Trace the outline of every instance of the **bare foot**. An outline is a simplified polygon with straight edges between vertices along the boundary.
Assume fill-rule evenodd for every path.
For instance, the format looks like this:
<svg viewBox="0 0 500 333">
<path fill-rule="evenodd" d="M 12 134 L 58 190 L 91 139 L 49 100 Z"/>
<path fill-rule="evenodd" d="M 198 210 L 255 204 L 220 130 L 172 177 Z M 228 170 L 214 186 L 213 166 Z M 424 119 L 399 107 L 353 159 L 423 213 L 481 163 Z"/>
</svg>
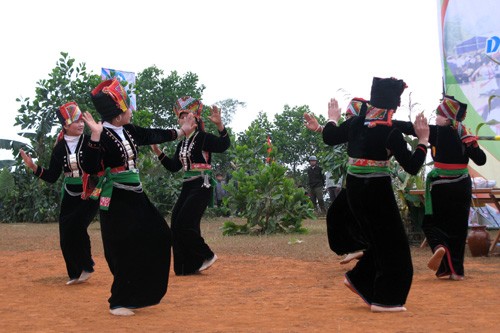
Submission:
<svg viewBox="0 0 500 333">
<path fill-rule="evenodd" d="M 437 271 L 446 252 L 446 251 L 443 247 L 439 247 L 434 253 L 430 259 L 429 260 L 427 266 L 430 269 L 434 271 Z"/>
<path fill-rule="evenodd" d="M 358 252 L 350 253 L 345 256 L 340 262 L 340 264 L 346 264 L 350 262 L 355 259 L 360 259 L 364 254 L 363 250 Z"/>
<path fill-rule="evenodd" d="M 346 279 L 344 279 L 343 282 L 346 287 L 353 291 L 353 288 L 349 281 Z"/>
<path fill-rule="evenodd" d="M 360 297 L 369 307 L 370 305 L 370 303 L 360 294 L 358 292 L 351 284 L 347 278 L 345 278 L 343 282 L 345 286 L 349 289 L 354 293 Z"/>
<path fill-rule="evenodd" d="M 119 308 L 111 309 L 110 308 L 110 312 L 112 315 L 119 316 L 132 316 L 136 314 L 131 310 L 126 308 L 120 307 Z"/>
<path fill-rule="evenodd" d="M 402 306 L 392 307 L 384 307 L 375 305 L 371 305 L 371 311 L 374 312 L 400 312 L 407 311 L 407 309 L 406 308 Z"/>
</svg>

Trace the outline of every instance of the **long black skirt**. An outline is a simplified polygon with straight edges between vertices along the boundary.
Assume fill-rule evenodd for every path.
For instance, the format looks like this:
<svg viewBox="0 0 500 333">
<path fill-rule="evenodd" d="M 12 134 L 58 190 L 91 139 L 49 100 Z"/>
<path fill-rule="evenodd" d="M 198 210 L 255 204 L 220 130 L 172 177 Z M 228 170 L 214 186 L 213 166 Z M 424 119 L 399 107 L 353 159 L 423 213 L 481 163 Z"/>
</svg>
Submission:
<svg viewBox="0 0 500 333">
<path fill-rule="evenodd" d="M 328 210 L 326 219 L 327 225 L 327 236 L 330 249 L 337 254 L 340 255 L 361 251 L 367 249 L 367 244 L 363 235 L 360 227 L 349 207 L 347 197 L 347 191 L 342 189 L 331 204 Z"/>
<path fill-rule="evenodd" d="M 65 262 L 67 273 L 70 279 L 78 279 L 82 271 L 93 272 L 94 263 L 91 253 L 91 245 L 90 238 L 87 231 L 89 225 L 96 216 L 98 208 L 98 202 L 94 200 L 83 200 L 78 196 L 72 196 L 65 191 L 62 199 L 59 217 L 59 223 L 60 245 Z M 78 193 L 82 191 L 82 185 L 72 185 L 68 184 L 67 186 L 70 191 Z"/>
<path fill-rule="evenodd" d="M 173 238 L 174 271 L 176 275 L 188 275 L 197 273 L 203 262 L 213 257 L 214 253 L 206 243 L 202 237 L 200 227 L 201 219 L 207 207 L 212 195 L 212 188 L 208 188 L 202 187 L 203 180 L 201 178 L 188 182 L 184 182 L 178 199 L 173 209 L 171 223 Z"/>
<path fill-rule="evenodd" d="M 470 176 L 457 182 L 434 185 L 431 190 L 431 195 L 433 211 L 433 215 L 426 215 L 423 222 L 423 228 L 428 244 L 433 252 L 440 247 L 445 247 L 446 253 L 435 275 L 441 277 L 453 274 L 464 276 L 464 257 L 466 240 L 468 228 L 468 220 L 471 203 L 472 190 Z"/>
<path fill-rule="evenodd" d="M 168 284 L 171 252 L 171 232 L 165 220 L 149 200 L 145 193 L 140 193 L 114 188 L 111 203 L 108 211 L 100 210 L 101 226 L 105 257 L 114 279 L 111 289 L 111 296 L 109 300 L 111 310 L 118 307 L 137 308 L 158 304 L 166 293 Z"/>
<path fill-rule="evenodd" d="M 405 304 L 412 283 L 413 271 L 410 248 L 393 191 L 390 177 L 362 178 L 347 175 L 347 192 L 349 205 L 354 216 L 359 223 L 369 247 L 353 269 L 345 274 L 347 278 L 353 286 L 368 304 L 390 307 L 395 306 L 401 306 Z"/>
</svg>

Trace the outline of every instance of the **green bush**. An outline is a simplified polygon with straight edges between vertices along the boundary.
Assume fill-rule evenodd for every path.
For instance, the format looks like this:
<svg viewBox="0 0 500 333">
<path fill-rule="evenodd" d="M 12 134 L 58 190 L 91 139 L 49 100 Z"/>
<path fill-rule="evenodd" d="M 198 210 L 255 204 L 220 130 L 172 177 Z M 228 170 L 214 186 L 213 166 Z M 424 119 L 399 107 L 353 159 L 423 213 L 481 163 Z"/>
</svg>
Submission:
<svg viewBox="0 0 500 333">
<path fill-rule="evenodd" d="M 229 208 L 247 219 L 247 223 L 243 225 L 238 225 L 230 221 L 223 225 L 223 235 L 248 234 L 268 234 L 280 232 L 287 233 L 307 233 L 306 229 L 302 227 L 302 220 L 309 218 L 314 218 L 312 203 L 302 190 L 296 186 L 293 180 L 285 176 L 286 168 L 274 162 L 270 164 L 258 166 L 254 173 L 246 172 L 241 168 L 233 173 L 233 177 L 227 188 L 229 194 L 227 201 Z"/>
<path fill-rule="evenodd" d="M 170 214 L 181 190 L 182 184 L 182 172 L 173 173 L 166 170 L 156 156 L 149 151 L 149 147 L 141 147 L 138 160 L 138 166 L 140 173 L 141 181 L 145 192 L 150 200 L 163 216 L 166 216 Z M 166 155 L 171 156 L 168 150 Z M 175 149 L 173 146 L 169 149 Z"/>
<path fill-rule="evenodd" d="M 59 213 L 60 191 L 62 184 L 61 179 L 55 184 L 50 184 L 38 179 L 32 174 L 26 173 L 25 168 L 17 168 L 14 172 L 10 173 L 11 178 L 8 182 L 14 181 L 14 186 L 6 187 L 0 198 L 0 221 L 5 222 L 44 222 L 57 221 Z"/>
</svg>

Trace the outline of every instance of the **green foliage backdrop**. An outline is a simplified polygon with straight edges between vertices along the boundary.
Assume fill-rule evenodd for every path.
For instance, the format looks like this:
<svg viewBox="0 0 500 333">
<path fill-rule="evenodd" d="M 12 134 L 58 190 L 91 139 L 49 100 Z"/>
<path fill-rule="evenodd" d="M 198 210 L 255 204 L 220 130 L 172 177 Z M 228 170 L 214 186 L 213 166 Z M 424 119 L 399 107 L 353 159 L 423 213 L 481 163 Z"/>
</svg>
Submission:
<svg viewBox="0 0 500 333">
<path fill-rule="evenodd" d="M 60 128 L 55 111 L 59 106 L 71 100 L 76 101 L 83 111 L 89 111 L 97 118 L 89 93 L 101 80 L 100 76 L 89 72 L 84 63 L 78 63 L 66 53 L 62 52 L 54 67 L 45 78 L 36 82 L 34 98 L 17 98 L 20 106 L 14 124 L 22 129 L 20 133 L 29 143 L 0 139 L 0 147 L 11 149 L 16 159 L 12 161 L 1 161 L 3 169 L 0 179 L 0 202 L 2 206 L 0 220 L 4 222 L 40 222 L 57 221 L 62 177 L 54 184 L 48 184 L 38 179 L 24 165 L 18 154 L 21 147 L 28 152 L 39 166 L 47 166 L 50 161 L 52 148 Z M 269 174 L 286 176 L 282 182 L 275 184 L 277 189 L 287 192 L 284 196 L 276 194 L 271 197 L 275 200 L 274 209 L 284 209 L 283 200 L 296 200 L 305 211 L 295 215 L 303 218 L 310 215 L 304 205 L 308 203 L 298 185 L 304 182 L 303 169 L 308 155 L 327 151 L 318 134 L 307 132 L 302 123 L 302 114 L 309 111 L 308 106 L 292 107 L 285 105 L 282 113 L 278 113 L 273 121 L 269 121 L 263 112 L 243 133 L 234 134 L 230 126 L 226 126 L 233 142 L 230 149 L 224 154 L 213 154 L 214 169 L 236 179 L 235 175 L 241 170 L 252 171 L 254 177 L 268 179 Z M 199 83 L 198 76 L 190 72 L 182 75 L 172 70 L 167 76 L 162 69 L 152 66 L 138 73 L 134 91 L 137 96 L 137 110 L 132 121 L 139 126 L 169 128 L 178 126 L 173 107 L 177 98 L 186 95 L 202 98 L 205 86 Z M 163 214 L 168 215 L 171 211 L 180 189 L 182 173 L 172 174 L 164 169 L 148 147 L 141 147 L 139 159 L 142 181 L 149 197 Z M 223 109 L 223 121 L 228 125 L 238 110 L 246 106 L 244 102 L 229 98 L 215 103 Z M 300 222 L 281 217 L 275 229 L 289 229 L 292 224 L 296 230 L 300 231 Z M 274 162 L 273 167 L 263 165 L 268 155 L 267 136 L 272 139 L 273 148 L 271 155 Z M 177 143 L 166 143 L 160 147 L 166 153 L 172 156 Z M 207 119 L 208 113 L 203 113 L 207 132 L 215 132 L 215 128 Z M 250 216 L 255 213 L 247 210 L 256 208 L 245 204 L 244 213 Z M 239 195 L 243 202 L 248 201 L 248 197 Z M 288 219 L 286 228 L 278 227 Z M 229 214 L 227 206 L 223 213 Z M 274 219 L 268 214 L 268 221 Z M 283 214 L 277 211 L 273 214 Z M 293 197 L 301 193 L 300 197 Z"/>
</svg>

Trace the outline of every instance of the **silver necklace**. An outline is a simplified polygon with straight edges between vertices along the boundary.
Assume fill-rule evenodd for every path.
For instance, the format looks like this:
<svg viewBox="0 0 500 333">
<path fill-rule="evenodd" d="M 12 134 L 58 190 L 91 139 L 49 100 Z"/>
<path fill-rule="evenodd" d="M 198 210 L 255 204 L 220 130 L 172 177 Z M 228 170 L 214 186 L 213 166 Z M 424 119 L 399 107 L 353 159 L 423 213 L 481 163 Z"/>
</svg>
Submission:
<svg viewBox="0 0 500 333">
<path fill-rule="evenodd" d="M 191 157 L 192 153 L 191 153 L 195 144 L 195 139 L 199 132 L 196 132 L 193 136 L 192 138 L 185 138 L 182 142 L 181 148 L 180 151 L 180 156 L 181 162 L 183 166 L 184 171 L 188 171 L 188 167 L 191 163 Z"/>
</svg>

